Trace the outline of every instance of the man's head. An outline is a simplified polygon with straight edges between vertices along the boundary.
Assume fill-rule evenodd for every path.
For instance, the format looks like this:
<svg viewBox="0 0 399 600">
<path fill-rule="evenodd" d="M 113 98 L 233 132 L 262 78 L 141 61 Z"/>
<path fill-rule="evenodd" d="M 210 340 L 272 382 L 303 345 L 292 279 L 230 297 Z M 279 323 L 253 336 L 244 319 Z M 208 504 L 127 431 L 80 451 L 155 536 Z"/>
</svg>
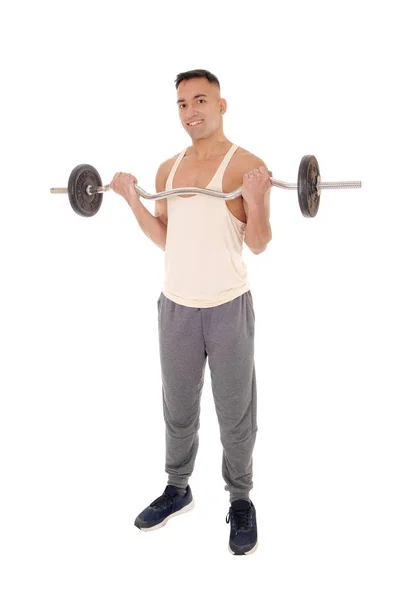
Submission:
<svg viewBox="0 0 399 600">
<path fill-rule="evenodd" d="M 193 140 L 204 139 L 213 135 L 219 131 L 223 131 L 222 115 L 226 112 L 227 105 L 226 100 L 220 97 L 220 85 L 217 77 L 208 71 L 199 69 L 186 72 L 180 73 L 175 80 L 175 84 L 177 92 L 177 102 L 180 118 L 183 126 Z M 189 125 L 198 121 L 203 121 L 197 125 Z"/>
</svg>

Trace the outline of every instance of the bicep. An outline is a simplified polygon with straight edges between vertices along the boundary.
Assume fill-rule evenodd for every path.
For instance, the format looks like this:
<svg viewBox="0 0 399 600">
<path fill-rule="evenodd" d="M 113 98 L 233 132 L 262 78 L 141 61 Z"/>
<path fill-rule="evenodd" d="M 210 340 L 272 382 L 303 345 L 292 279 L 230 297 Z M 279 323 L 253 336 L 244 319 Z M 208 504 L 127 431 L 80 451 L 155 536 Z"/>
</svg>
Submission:
<svg viewBox="0 0 399 600">
<path fill-rule="evenodd" d="M 166 226 L 168 222 L 167 203 L 167 199 L 166 198 L 162 199 L 155 200 L 155 211 L 154 216 L 158 218 L 159 218 Z"/>
</svg>

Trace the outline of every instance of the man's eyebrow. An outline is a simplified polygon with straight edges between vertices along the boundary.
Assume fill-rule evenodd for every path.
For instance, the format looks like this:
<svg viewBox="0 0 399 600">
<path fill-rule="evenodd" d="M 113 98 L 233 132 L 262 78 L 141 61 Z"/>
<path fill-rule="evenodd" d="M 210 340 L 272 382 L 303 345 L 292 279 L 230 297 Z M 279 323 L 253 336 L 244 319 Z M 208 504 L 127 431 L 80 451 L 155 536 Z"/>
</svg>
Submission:
<svg viewBox="0 0 399 600">
<path fill-rule="evenodd" d="M 196 94 L 193 98 L 194 99 L 201 97 L 207 97 L 207 95 L 203 93 L 198 93 L 200 94 Z M 177 105 L 178 104 L 185 101 L 184 100 L 183 98 L 179 98 L 177 101 Z"/>
</svg>

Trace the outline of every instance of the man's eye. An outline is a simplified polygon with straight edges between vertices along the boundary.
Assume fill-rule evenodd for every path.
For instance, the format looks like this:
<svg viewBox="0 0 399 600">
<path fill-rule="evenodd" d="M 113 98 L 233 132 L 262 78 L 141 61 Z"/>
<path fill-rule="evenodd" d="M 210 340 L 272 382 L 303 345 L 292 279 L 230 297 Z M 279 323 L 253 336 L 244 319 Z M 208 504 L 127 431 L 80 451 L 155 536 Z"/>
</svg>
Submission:
<svg viewBox="0 0 399 600">
<path fill-rule="evenodd" d="M 181 108 L 185 108 L 187 106 L 184 104 L 180 104 L 182 105 L 179 105 L 180 110 Z M 205 99 L 198 99 L 197 102 L 205 102 Z"/>
</svg>

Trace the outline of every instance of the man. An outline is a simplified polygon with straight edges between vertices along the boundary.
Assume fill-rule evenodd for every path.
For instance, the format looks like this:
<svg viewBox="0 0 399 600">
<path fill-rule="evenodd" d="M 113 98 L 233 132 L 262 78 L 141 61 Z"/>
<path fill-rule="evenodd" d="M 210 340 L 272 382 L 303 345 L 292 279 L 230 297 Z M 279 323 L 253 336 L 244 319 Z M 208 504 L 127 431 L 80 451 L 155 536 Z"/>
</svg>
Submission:
<svg viewBox="0 0 399 600">
<path fill-rule="evenodd" d="M 204 194 L 174 195 L 156 202 L 154 216 L 144 207 L 134 189 L 135 176 L 117 172 L 111 184 L 112 189 L 126 199 L 133 211 L 143 232 L 165 252 L 165 272 L 164 287 L 158 300 L 158 320 L 162 383 L 163 407 L 166 430 L 166 461 L 167 485 L 163 493 L 138 515 L 134 524 L 145 532 L 164 526 L 171 517 L 192 510 L 194 503 L 188 480 L 193 471 L 199 443 L 198 437 L 200 406 L 206 360 L 209 359 L 212 387 L 223 447 L 222 473 L 231 504 L 226 521 L 230 523 L 229 549 L 234 554 L 249 554 L 257 549 L 256 510 L 248 494 L 252 488 L 252 456 L 257 431 L 256 410 L 257 403 L 254 355 L 254 308 L 245 264 L 242 258 L 243 240 L 255 255 L 265 250 L 272 237 L 270 223 L 270 173 L 261 159 L 228 140 L 223 132 L 223 119 L 227 106 L 226 100 L 220 97 L 220 85 L 217 77 L 205 69 L 179 73 L 175 81 L 180 121 L 193 142 L 191 146 L 160 165 L 156 177 L 156 192 L 183 187 L 195 187 L 230 192 L 242 186 L 242 196 L 229 201 Z"/>
</svg>

